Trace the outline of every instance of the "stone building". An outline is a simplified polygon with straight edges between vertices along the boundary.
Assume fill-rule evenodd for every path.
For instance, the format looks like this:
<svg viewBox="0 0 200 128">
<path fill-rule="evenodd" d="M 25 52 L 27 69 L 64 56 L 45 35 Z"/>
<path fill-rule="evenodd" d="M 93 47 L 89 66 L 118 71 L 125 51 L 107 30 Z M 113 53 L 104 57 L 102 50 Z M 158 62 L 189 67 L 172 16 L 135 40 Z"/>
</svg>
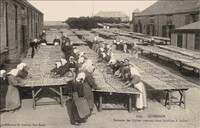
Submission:
<svg viewBox="0 0 200 128">
<path fill-rule="evenodd" d="M 199 21 L 200 16 L 200 4 L 199 0 L 158 0 L 158 1 L 143 11 L 139 13 L 137 12 L 138 13 L 133 12 L 132 17 L 131 26 L 133 32 L 138 32 L 152 36 L 170 37 L 170 30 L 181 27 L 188 24 L 198 21 Z"/>
<path fill-rule="evenodd" d="M 98 12 L 95 16 L 97 17 L 106 18 L 114 18 L 116 20 L 120 20 L 122 22 L 129 22 L 129 16 L 124 13 L 125 12 L 115 11 L 102 11 Z"/>
<path fill-rule="evenodd" d="M 11 59 L 17 59 L 26 52 L 29 47 L 29 43 L 28 39 L 31 38 L 39 37 L 39 34 L 41 34 L 43 27 L 43 13 L 41 12 L 33 6 L 26 0 L 0 0 L 0 64 L 4 63 L 6 60 Z"/>
<path fill-rule="evenodd" d="M 171 32 L 171 45 L 172 45 L 183 48 L 196 51 L 200 51 L 200 21 L 196 22 L 195 22 L 184 26 L 173 30 Z"/>
</svg>

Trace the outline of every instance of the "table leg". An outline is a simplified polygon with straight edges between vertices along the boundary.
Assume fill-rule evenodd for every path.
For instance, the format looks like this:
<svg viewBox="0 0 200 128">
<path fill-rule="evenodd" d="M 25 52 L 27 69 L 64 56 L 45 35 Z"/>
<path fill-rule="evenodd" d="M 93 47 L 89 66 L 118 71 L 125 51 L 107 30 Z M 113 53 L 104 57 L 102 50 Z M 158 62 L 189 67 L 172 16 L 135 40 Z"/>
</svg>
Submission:
<svg viewBox="0 0 200 128">
<path fill-rule="evenodd" d="M 186 94 L 184 90 L 182 92 L 183 97 L 184 109 L 186 109 Z"/>
<path fill-rule="evenodd" d="M 171 91 L 167 92 L 170 94 L 168 94 L 168 98 L 169 102 L 168 100 L 169 104 L 169 109 L 171 109 L 171 101 L 172 103 L 171 98 L 172 98 L 171 95 Z"/>
<path fill-rule="evenodd" d="M 129 104 L 128 111 L 131 112 L 132 108 L 132 95 L 129 95 Z"/>
<path fill-rule="evenodd" d="M 102 110 L 102 95 L 100 93 L 99 98 L 99 112 L 103 111 Z"/>
<path fill-rule="evenodd" d="M 180 63 L 179 71 L 181 71 L 183 66 L 183 64 L 180 60 L 179 64 Z"/>
<path fill-rule="evenodd" d="M 62 91 L 62 87 L 59 87 L 60 91 L 60 98 L 61 106 L 63 107 L 64 106 L 63 103 L 63 96 Z"/>
<path fill-rule="evenodd" d="M 165 91 L 167 92 L 165 100 L 165 106 L 167 106 L 168 100 L 169 95 L 168 97 L 169 93 L 168 92 L 170 91 Z"/>
<path fill-rule="evenodd" d="M 33 109 L 36 109 L 36 106 L 35 95 L 34 89 L 32 89 L 32 98 L 33 102 L 32 100 L 33 104 Z"/>
<path fill-rule="evenodd" d="M 179 90 L 180 96 L 180 100 L 179 105 L 180 107 L 183 102 L 183 95 L 181 90 Z"/>
</svg>

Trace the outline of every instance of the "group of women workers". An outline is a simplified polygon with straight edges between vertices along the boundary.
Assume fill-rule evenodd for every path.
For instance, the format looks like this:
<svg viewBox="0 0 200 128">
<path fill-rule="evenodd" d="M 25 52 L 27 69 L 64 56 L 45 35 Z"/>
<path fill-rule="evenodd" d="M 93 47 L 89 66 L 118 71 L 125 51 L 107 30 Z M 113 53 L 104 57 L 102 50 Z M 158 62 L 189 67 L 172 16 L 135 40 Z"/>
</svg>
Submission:
<svg viewBox="0 0 200 128">
<path fill-rule="evenodd" d="M 24 83 L 22 83 L 22 79 L 23 79 L 28 75 L 28 71 L 26 69 L 26 63 L 21 63 L 17 65 L 17 68 L 13 69 L 9 72 L 8 73 L 4 70 L 1 70 L 0 73 L 0 105 L 1 113 L 4 112 L 14 111 L 20 109 L 21 105 L 19 89 L 19 87 L 24 85 Z"/>
<path fill-rule="evenodd" d="M 116 40 L 114 40 L 112 45 L 111 46 L 106 43 L 102 41 L 100 41 L 94 40 L 94 46 L 92 47 L 94 51 L 98 53 L 99 57 L 99 61 L 106 63 L 109 65 L 112 71 L 113 75 L 118 76 L 118 78 L 120 78 L 126 82 L 122 88 L 134 87 L 134 88 L 138 89 L 141 93 L 137 95 L 136 96 L 136 108 L 138 111 L 139 112 L 143 111 L 147 106 L 147 99 L 146 90 L 144 85 L 141 80 L 141 76 L 136 67 L 137 66 L 135 66 L 129 62 L 129 59 L 119 60 L 115 59 L 114 52 L 116 50 L 123 50 L 121 49 L 120 48 L 120 44 L 117 43 Z"/>
<path fill-rule="evenodd" d="M 136 58 L 138 58 L 138 51 L 137 44 L 134 42 L 131 43 L 129 42 L 117 39 L 116 38 L 113 42 L 113 43 L 116 47 L 116 50 L 118 50 L 122 51 L 126 53 L 129 53 L 134 54 L 132 55 Z"/>
<path fill-rule="evenodd" d="M 79 51 L 73 44 L 67 36 L 64 36 L 60 39 L 62 40 L 61 49 L 63 52 L 65 56 L 66 57 L 60 60 L 60 61 L 55 63 L 55 67 L 51 71 L 52 77 L 70 77 L 74 78 L 72 80 L 68 82 L 68 94 L 71 98 L 66 102 L 69 118 L 70 116 L 70 121 L 72 125 L 79 125 L 82 123 L 86 122 L 87 119 L 91 114 L 93 110 L 94 106 L 94 96 L 92 90 L 93 89 L 97 90 L 101 89 L 96 84 L 93 77 L 93 73 L 95 70 L 95 68 L 91 60 L 87 59 L 84 52 L 79 52 Z"/>
</svg>

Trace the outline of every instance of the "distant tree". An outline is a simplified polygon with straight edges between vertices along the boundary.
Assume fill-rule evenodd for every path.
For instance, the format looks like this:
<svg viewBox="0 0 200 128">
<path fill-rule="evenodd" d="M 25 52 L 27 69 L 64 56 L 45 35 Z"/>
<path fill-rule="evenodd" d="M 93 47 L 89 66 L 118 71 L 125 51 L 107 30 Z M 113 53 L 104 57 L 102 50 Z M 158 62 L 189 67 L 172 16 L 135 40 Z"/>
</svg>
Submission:
<svg viewBox="0 0 200 128">
<path fill-rule="evenodd" d="M 71 17 L 69 18 L 64 22 L 68 24 L 70 28 L 75 29 L 84 29 L 89 30 L 93 28 L 97 28 L 98 27 L 97 23 L 121 23 L 121 19 L 120 18 L 114 19 L 116 18 L 109 18 L 93 17 L 81 17 L 77 18 L 73 17 Z"/>
</svg>

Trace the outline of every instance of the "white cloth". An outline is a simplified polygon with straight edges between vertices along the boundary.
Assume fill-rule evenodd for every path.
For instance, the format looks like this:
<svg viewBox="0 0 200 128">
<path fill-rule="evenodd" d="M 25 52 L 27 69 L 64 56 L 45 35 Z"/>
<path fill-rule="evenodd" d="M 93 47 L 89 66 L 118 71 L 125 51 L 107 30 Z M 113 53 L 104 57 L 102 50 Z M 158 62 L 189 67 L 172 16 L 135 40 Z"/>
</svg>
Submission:
<svg viewBox="0 0 200 128">
<path fill-rule="evenodd" d="M 85 55 L 85 52 L 80 52 L 79 56 L 81 57 Z"/>
<path fill-rule="evenodd" d="M 17 65 L 17 69 L 19 70 L 23 70 L 24 67 L 26 67 L 26 63 L 21 63 Z"/>
<path fill-rule="evenodd" d="M 42 46 L 46 46 L 46 43 L 41 43 Z"/>
<path fill-rule="evenodd" d="M 92 60 L 88 59 L 85 61 L 85 64 L 84 62 L 80 69 L 81 70 L 86 71 L 91 67 L 93 66 Z"/>
<path fill-rule="evenodd" d="M 104 48 L 101 47 L 100 50 L 102 53 L 104 50 Z"/>
<path fill-rule="evenodd" d="M 81 79 L 85 80 L 85 74 L 86 73 L 83 72 L 79 73 L 76 79 L 77 82 L 78 80 L 78 83 Z"/>
<path fill-rule="evenodd" d="M 137 94 L 136 97 L 136 107 L 140 109 L 148 107 L 147 106 L 147 96 L 145 87 L 143 83 L 142 82 L 138 82 L 140 83 L 137 83 L 134 87 L 140 91 L 141 93 L 142 94 Z"/>
<path fill-rule="evenodd" d="M 79 50 L 75 49 L 72 51 L 76 54 L 79 52 L 77 51 Z"/>
<path fill-rule="evenodd" d="M 94 39 L 94 41 L 97 41 L 98 40 L 98 36 L 95 36 Z"/>
<path fill-rule="evenodd" d="M 114 57 L 112 58 L 111 56 L 110 62 L 109 60 L 108 64 L 115 64 L 117 62 L 115 58 Z"/>
<path fill-rule="evenodd" d="M 1 70 L 0 73 L 0 77 L 3 77 L 3 74 L 7 72 L 5 70 Z"/>
<path fill-rule="evenodd" d="M 58 69 L 61 65 L 62 66 L 61 62 L 56 62 L 56 66 Z"/>
<path fill-rule="evenodd" d="M 73 56 L 70 56 L 69 60 L 71 59 L 75 59 L 74 58 Z"/>
<path fill-rule="evenodd" d="M 33 42 L 37 43 L 38 40 L 36 39 L 34 39 Z"/>
<path fill-rule="evenodd" d="M 79 63 L 84 63 L 84 57 L 79 57 L 78 62 Z"/>
<path fill-rule="evenodd" d="M 102 54 L 103 58 L 107 57 L 106 56 L 106 53 L 104 51 Z"/>
<path fill-rule="evenodd" d="M 62 65 L 64 65 L 68 62 L 67 61 L 66 59 L 62 59 L 60 60 Z"/>
<path fill-rule="evenodd" d="M 132 76 L 136 75 L 141 77 L 140 73 L 138 71 L 135 67 L 131 67 L 130 69 L 131 73 Z"/>
<path fill-rule="evenodd" d="M 87 67 L 86 71 L 90 73 L 93 73 L 95 69 L 96 69 L 94 65 Z"/>
<path fill-rule="evenodd" d="M 56 46 L 60 44 L 57 42 L 54 43 L 55 47 Z"/>
<path fill-rule="evenodd" d="M 14 76 L 18 76 L 17 75 L 19 71 L 18 69 L 13 69 L 7 74 L 10 74 Z"/>
<path fill-rule="evenodd" d="M 123 51 L 126 52 L 127 52 L 127 44 L 124 44 Z"/>
</svg>

